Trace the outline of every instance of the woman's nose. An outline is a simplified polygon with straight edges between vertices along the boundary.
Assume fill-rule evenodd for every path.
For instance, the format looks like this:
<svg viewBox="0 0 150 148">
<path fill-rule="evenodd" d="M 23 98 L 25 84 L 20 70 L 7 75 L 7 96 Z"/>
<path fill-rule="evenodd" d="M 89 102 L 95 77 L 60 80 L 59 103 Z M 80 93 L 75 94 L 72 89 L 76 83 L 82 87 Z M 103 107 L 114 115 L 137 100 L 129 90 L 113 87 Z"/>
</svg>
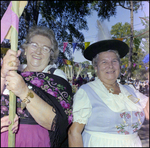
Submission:
<svg viewBox="0 0 150 148">
<path fill-rule="evenodd" d="M 109 64 L 109 67 L 113 68 L 111 67 L 113 67 L 113 63 L 111 61 Z"/>
<path fill-rule="evenodd" d="M 39 46 L 36 50 L 36 52 L 37 54 L 41 54 L 42 52 L 42 48 Z"/>
</svg>

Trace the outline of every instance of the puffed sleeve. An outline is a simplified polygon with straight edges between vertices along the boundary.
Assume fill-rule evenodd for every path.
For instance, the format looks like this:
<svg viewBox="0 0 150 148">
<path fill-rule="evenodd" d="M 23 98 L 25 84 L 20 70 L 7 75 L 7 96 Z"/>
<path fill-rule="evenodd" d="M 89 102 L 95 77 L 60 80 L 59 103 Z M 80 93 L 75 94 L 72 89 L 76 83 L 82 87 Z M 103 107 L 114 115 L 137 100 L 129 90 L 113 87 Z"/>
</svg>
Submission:
<svg viewBox="0 0 150 148">
<path fill-rule="evenodd" d="M 145 95 L 141 93 L 137 90 L 135 89 L 133 85 L 129 85 L 134 91 L 134 92 L 136 95 L 138 99 L 139 97 L 140 101 L 139 101 L 143 109 L 144 108 L 145 108 L 147 102 L 149 98 Z"/>
<path fill-rule="evenodd" d="M 90 118 L 92 107 L 90 101 L 85 91 L 84 91 L 81 87 L 76 93 L 74 96 L 73 103 L 73 122 L 77 122 L 81 124 L 86 124 L 88 120 L 89 116 Z"/>
<path fill-rule="evenodd" d="M 54 72 L 54 75 L 60 76 L 61 77 L 68 81 L 66 75 L 62 70 L 58 69 L 57 68 Z"/>
</svg>

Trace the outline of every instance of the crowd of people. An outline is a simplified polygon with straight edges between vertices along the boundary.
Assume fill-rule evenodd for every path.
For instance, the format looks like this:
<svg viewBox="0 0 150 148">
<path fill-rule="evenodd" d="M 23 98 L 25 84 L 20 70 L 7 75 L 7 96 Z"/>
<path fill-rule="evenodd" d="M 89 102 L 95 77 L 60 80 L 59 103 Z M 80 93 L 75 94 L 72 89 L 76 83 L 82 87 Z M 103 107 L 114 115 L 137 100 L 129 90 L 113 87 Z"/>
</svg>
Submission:
<svg viewBox="0 0 150 148">
<path fill-rule="evenodd" d="M 142 93 L 148 96 L 149 96 L 149 81 L 147 80 L 143 81 L 143 82 L 139 80 L 135 80 L 133 83 L 133 84 L 137 90 L 138 90 Z"/>
<path fill-rule="evenodd" d="M 33 26 L 29 31 L 21 47 L 24 51 L 27 62 L 28 64 L 20 65 L 19 57 L 21 53 L 20 49 L 16 52 L 9 49 L 4 57 L 1 68 L 1 147 L 8 147 L 8 126 L 12 124 L 8 117 L 9 115 L 9 91 L 12 91 L 16 96 L 17 106 L 17 110 L 12 131 L 16 134 L 15 145 L 17 147 L 90 147 L 142 147 L 141 141 L 138 135 L 138 131 L 141 127 L 146 117 L 149 121 L 149 97 L 143 94 L 138 87 L 137 82 L 134 86 L 117 80 L 120 74 L 120 59 L 124 57 L 129 52 L 129 48 L 127 44 L 121 41 L 112 39 L 102 40 L 88 46 L 84 52 L 84 57 L 92 62 L 95 72 L 91 80 L 88 75 L 78 77 L 74 75 L 73 80 L 69 81 L 68 80 L 64 72 L 57 68 L 55 64 L 59 53 L 58 45 L 53 31 L 47 27 L 37 26 Z M 73 86 L 77 86 L 75 92 L 72 91 Z"/>
</svg>

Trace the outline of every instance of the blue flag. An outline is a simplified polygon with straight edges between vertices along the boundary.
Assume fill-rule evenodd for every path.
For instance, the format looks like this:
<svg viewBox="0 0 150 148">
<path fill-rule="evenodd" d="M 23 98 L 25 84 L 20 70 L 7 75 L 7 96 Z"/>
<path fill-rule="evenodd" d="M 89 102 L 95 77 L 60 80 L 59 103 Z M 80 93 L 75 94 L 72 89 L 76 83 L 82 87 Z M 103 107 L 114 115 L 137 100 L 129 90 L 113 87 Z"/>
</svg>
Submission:
<svg viewBox="0 0 150 148">
<path fill-rule="evenodd" d="M 77 45 L 77 43 L 72 43 L 73 49 L 73 54 Z"/>
<path fill-rule="evenodd" d="M 149 54 L 147 54 L 142 61 L 144 62 L 142 63 L 148 63 L 149 61 Z"/>
</svg>

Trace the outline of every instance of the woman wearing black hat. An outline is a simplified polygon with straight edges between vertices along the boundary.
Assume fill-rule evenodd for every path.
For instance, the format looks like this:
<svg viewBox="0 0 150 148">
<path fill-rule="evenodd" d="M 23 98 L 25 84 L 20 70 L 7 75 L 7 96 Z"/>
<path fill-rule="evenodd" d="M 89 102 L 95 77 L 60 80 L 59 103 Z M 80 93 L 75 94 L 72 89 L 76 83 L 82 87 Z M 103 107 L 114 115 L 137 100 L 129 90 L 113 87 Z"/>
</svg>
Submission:
<svg viewBox="0 0 150 148">
<path fill-rule="evenodd" d="M 97 42 L 91 45 L 85 50 L 84 55 L 85 58 L 92 61 L 96 72 L 97 76 L 95 80 L 86 84 L 82 85 L 77 92 L 74 97 L 73 108 L 73 123 L 68 132 L 69 138 L 69 146 L 72 147 L 83 147 L 81 146 L 88 147 L 137 147 L 142 146 L 141 141 L 137 133 L 138 130 L 140 129 L 145 118 L 145 112 L 148 102 L 148 97 L 143 95 L 139 92 L 131 85 L 123 85 L 117 82 L 117 78 L 119 77 L 120 73 L 120 58 L 122 58 L 127 54 L 129 50 L 128 46 L 123 42 L 118 40 L 114 40 L 105 40 Z M 146 114 L 146 118 L 148 118 L 148 114 Z"/>
</svg>

